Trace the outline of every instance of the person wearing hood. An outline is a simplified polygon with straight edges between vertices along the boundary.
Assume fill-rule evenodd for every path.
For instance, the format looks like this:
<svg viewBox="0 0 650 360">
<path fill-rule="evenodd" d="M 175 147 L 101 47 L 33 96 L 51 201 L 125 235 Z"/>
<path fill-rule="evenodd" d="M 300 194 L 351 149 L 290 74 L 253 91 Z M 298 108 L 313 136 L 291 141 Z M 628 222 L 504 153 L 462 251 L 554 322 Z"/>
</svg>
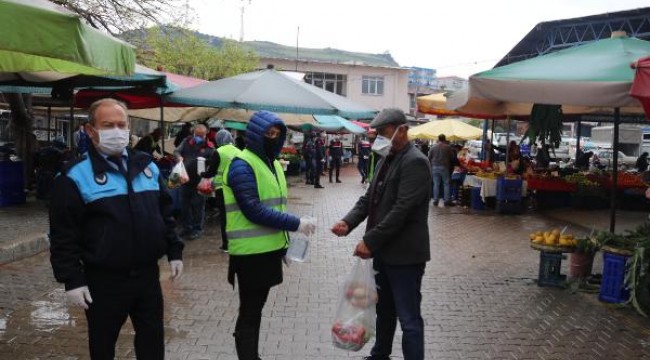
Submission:
<svg viewBox="0 0 650 360">
<path fill-rule="evenodd" d="M 287 128 L 280 118 L 272 112 L 260 111 L 253 114 L 247 126 L 245 150 L 235 157 L 225 172 L 223 189 L 226 212 L 226 230 L 229 243 L 229 260 L 228 281 L 233 287 L 236 278 L 239 289 L 240 306 L 234 334 L 237 355 L 240 360 L 259 360 L 258 350 L 262 310 L 272 287 L 283 282 L 282 262 L 289 243 L 289 231 L 296 231 L 309 236 L 315 231 L 316 221 L 313 217 L 298 217 L 287 212 L 287 184 L 282 167 L 277 159 L 286 137 Z"/>
<path fill-rule="evenodd" d="M 232 161 L 241 151 L 233 143 L 233 137 L 229 131 L 222 129 L 216 132 L 215 139 L 217 149 L 207 161 L 207 170 L 200 175 L 204 178 L 213 178 L 213 184 L 217 206 L 219 213 L 220 226 L 222 243 L 221 250 L 228 253 L 228 242 L 226 230 L 226 212 L 223 194 L 223 179 L 225 169 L 229 167 Z"/>
</svg>

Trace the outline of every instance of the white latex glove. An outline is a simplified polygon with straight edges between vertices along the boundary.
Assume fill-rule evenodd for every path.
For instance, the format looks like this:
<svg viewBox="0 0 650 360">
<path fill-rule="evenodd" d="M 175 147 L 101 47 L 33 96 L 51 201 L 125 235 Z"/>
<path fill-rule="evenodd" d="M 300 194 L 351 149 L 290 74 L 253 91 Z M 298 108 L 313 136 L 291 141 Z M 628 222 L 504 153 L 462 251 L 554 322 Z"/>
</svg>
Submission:
<svg viewBox="0 0 650 360">
<path fill-rule="evenodd" d="M 298 232 L 308 236 L 312 235 L 315 231 L 317 222 L 316 218 L 310 216 L 307 216 L 300 218 L 300 222 L 298 230 L 297 229 Z"/>
<path fill-rule="evenodd" d="M 84 286 L 67 291 L 66 292 L 66 297 L 68 302 L 74 305 L 79 306 L 87 310 L 89 306 L 93 301 L 90 294 L 89 288 L 86 286 Z"/>
<path fill-rule="evenodd" d="M 170 266 L 171 272 L 170 278 L 172 281 L 177 279 L 180 278 L 183 272 L 183 262 L 180 260 L 173 260 L 169 262 Z"/>
</svg>

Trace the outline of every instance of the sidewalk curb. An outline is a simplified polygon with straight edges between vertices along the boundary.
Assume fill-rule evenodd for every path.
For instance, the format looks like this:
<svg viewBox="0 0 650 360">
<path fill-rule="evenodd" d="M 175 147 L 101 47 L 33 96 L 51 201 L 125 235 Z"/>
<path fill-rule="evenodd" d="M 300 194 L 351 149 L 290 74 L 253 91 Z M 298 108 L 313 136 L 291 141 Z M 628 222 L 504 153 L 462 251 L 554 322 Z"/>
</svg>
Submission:
<svg viewBox="0 0 650 360">
<path fill-rule="evenodd" d="M 49 249 L 50 245 L 49 240 L 49 236 L 45 233 L 40 234 L 29 238 L 17 239 L 17 241 L 4 245 L 0 246 L 0 265 L 5 264 L 35 255 L 45 250 Z"/>
</svg>

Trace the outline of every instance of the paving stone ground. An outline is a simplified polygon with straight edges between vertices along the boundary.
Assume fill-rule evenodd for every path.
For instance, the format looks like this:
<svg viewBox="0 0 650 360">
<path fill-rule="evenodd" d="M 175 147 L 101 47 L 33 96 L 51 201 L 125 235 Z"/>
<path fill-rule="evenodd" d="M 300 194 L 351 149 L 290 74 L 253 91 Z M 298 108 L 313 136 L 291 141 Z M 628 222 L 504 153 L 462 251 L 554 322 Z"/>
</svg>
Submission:
<svg viewBox="0 0 650 360">
<path fill-rule="evenodd" d="M 455 207 L 431 209 L 429 218 L 432 254 L 423 282 L 423 314 L 425 321 L 426 359 L 650 359 L 650 322 L 632 310 L 599 302 L 596 294 L 536 286 L 539 253 L 530 248 L 527 235 L 532 231 L 564 226 L 564 222 L 532 213 L 516 216 L 506 216 Z M 368 355 L 373 340 L 357 353 L 336 349 L 331 345 L 330 329 L 337 303 L 340 283 L 355 261 L 351 254 L 363 231 L 363 225 L 346 238 L 336 238 L 327 229 L 345 214 L 364 191 L 354 168 L 346 166 L 341 184 L 324 183 L 325 189 L 314 189 L 294 180 L 290 192 L 290 210 L 296 214 L 317 216 L 319 223 L 307 263 L 295 263 L 285 270 L 285 283 L 272 289 L 264 312 L 260 345 L 261 357 L 266 360 L 321 359 L 358 359 Z M 205 237 L 188 243 L 185 254 L 185 273 L 181 280 L 170 282 L 168 265 L 161 260 L 161 278 L 165 299 L 166 350 L 168 359 L 236 359 L 232 335 L 238 307 L 237 292 L 226 283 L 227 255 L 218 251 L 220 241 L 215 217 L 210 217 Z M 0 359 L 87 359 L 86 321 L 81 310 L 66 307 L 62 286 L 54 281 L 49 263 L 48 252 L 0 266 Z M 128 321 L 120 335 L 117 348 L 119 359 L 133 359 L 133 331 Z M 401 359 L 401 334 L 398 328 L 393 348 L 393 359 Z M 597 259 L 593 272 L 601 272 L 602 262 Z M 576 234 L 587 229 L 574 228 Z"/>
</svg>

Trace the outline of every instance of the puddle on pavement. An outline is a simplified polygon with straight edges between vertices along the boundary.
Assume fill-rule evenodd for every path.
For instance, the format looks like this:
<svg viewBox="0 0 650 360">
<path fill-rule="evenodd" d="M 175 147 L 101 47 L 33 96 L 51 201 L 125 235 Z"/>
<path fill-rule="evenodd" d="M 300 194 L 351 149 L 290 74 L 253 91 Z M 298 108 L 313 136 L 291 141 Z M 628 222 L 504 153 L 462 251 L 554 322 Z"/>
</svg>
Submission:
<svg viewBox="0 0 650 360">
<path fill-rule="evenodd" d="M 69 325 L 74 325 L 74 320 L 72 320 L 66 305 L 60 303 L 45 301 L 36 301 L 31 304 L 35 309 L 30 313 L 30 323 L 34 326 L 36 330 L 48 331 L 53 331 L 62 326 Z"/>
</svg>

